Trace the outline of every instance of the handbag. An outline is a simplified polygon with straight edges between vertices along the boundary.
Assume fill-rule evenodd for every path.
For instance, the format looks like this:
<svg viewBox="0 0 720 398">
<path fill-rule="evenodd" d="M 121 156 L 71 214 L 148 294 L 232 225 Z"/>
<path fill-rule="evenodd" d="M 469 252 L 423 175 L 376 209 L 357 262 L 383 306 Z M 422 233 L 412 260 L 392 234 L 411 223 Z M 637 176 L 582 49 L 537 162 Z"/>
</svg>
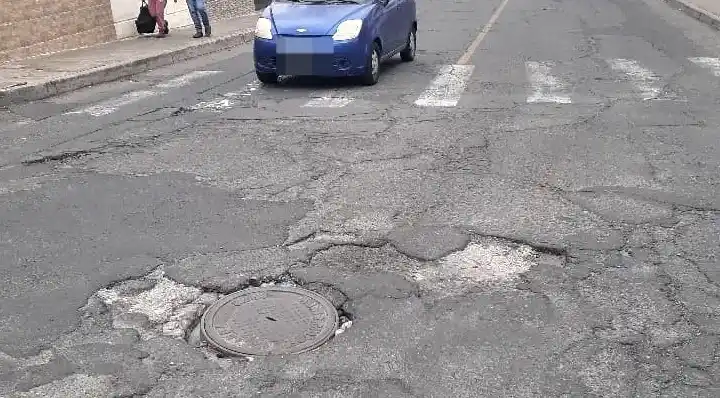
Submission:
<svg viewBox="0 0 720 398">
<path fill-rule="evenodd" d="M 138 34 L 147 34 L 154 33 L 156 25 L 156 21 L 149 11 L 149 7 L 145 0 L 142 0 L 139 14 L 135 22 Z"/>
</svg>

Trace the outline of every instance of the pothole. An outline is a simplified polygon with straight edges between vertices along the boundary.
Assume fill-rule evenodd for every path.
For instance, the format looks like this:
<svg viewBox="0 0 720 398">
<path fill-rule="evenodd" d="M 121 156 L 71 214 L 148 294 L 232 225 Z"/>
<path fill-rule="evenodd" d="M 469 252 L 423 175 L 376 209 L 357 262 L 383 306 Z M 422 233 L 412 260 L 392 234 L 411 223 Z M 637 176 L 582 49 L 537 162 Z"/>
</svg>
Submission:
<svg viewBox="0 0 720 398">
<path fill-rule="evenodd" d="M 198 288 L 183 285 L 166 278 L 162 269 L 158 269 L 149 275 L 139 279 L 122 282 L 110 288 L 102 289 L 94 295 L 110 309 L 113 319 L 113 327 L 119 329 L 127 328 L 137 330 L 142 339 L 146 340 L 161 335 L 184 339 L 189 328 L 202 313 L 209 304 L 219 299 L 219 295 L 215 293 L 205 292 Z"/>
<path fill-rule="evenodd" d="M 209 358 L 222 358 L 232 356 L 244 357 L 252 360 L 252 355 L 271 355 L 277 353 L 298 353 L 317 348 L 333 337 L 346 331 L 352 324 L 351 316 L 342 310 L 345 299 L 343 293 L 326 286 L 308 286 L 307 290 L 285 275 L 275 280 L 250 279 L 250 286 L 237 292 L 226 295 L 178 283 L 166 277 L 162 266 L 147 276 L 122 282 L 97 292 L 88 300 L 102 303 L 108 308 L 112 317 L 112 327 L 116 329 L 135 329 L 144 341 L 163 336 L 186 341 L 191 346 L 201 351 Z M 230 302 L 237 308 L 238 303 L 235 298 L 257 293 L 261 295 L 280 291 L 292 291 L 304 293 L 305 300 L 278 301 L 274 298 L 255 307 L 245 307 L 243 313 L 234 313 L 236 319 L 230 319 L 233 328 L 216 327 L 215 335 L 205 333 L 201 320 L 204 314 L 212 310 L 212 306 Z M 243 342 L 229 338 L 234 333 L 238 336 L 254 337 L 255 349 L 243 349 Z M 277 322 L 282 320 L 283 330 L 273 330 L 264 320 L 272 317 Z M 318 337 L 318 342 L 301 342 L 300 339 Z M 323 309 L 328 319 L 321 318 L 319 309 Z M 232 316 L 233 312 L 224 311 L 221 316 Z M 261 320 L 257 315 L 267 313 Z M 217 344 L 224 339 L 226 344 Z M 296 349 L 304 345 L 306 349 Z M 263 343 L 266 349 L 259 348 Z"/>
<path fill-rule="evenodd" d="M 425 289 L 446 294 L 456 294 L 467 289 L 471 286 L 482 284 L 500 284 L 515 280 L 519 275 L 528 271 L 537 264 L 540 253 L 528 245 L 519 244 L 495 238 L 476 238 L 462 250 L 450 254 L 440 259 L 436 265 L 422 267 L 413 272 L 412 277 Z"/>
</svg>

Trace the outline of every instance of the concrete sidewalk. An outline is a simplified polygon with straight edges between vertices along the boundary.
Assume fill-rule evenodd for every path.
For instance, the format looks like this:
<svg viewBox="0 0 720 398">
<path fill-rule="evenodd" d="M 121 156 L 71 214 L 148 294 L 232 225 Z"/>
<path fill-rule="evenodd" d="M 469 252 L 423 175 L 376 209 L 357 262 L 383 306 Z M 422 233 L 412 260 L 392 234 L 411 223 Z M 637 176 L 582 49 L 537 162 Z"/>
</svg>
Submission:
<svg viewBox="0 0 720 398">
<path fill-rule="evenodd" d="M 18 61 L 0 64 L 0 106 L 37 100 L 89 86 L 115 80 L 159 67 L 250 42 L 253 37 L 257 14 L 253 14 L 242 17 L 217 21 L 213 25 L 213 36 L 209 38 L 191 39 L 195 29 L 191 26 L 172 30 L 163 40 L 150 36 L 142 36 L 64 52 Z"/>
<path fill-rule="evenodd" d="M 673 7 L 684 12 L 694 18 L 720 31 L 720 0 L 664 0 Z"/>
</svg>

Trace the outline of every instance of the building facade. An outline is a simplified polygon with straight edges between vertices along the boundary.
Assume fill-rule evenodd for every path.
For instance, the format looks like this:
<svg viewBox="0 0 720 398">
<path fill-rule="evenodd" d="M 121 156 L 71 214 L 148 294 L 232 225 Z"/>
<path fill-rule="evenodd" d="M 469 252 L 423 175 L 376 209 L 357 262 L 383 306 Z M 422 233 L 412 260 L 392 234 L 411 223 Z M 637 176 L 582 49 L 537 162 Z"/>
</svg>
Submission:
<svg viewBox="0 0 720 398">
<path fill-rule="evenodd" d="M 0 0 L 0 62 L 25 58 L 102 43 L 114 40 L 136 36 L 135 23 L 142 0 L 26 0 L 22 1 Z M 259 0 L 206 0 L 211 21 L 241 16 L 255 11 Z M 165 14 L 171 29 L 191 25 L 191 21 L 185 0 L 168 0 Z"/>
</svg>

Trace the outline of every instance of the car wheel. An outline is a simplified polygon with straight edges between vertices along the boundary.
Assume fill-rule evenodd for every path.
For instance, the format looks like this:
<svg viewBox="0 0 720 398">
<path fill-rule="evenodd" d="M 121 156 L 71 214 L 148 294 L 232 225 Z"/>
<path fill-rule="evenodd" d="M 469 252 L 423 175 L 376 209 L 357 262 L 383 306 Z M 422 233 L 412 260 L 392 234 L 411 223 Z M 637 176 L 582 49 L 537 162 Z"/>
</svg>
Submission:
<svg viewBox="0 0 720 398">
<path fill-rule="evenodd" d="M 265 84 L 274 84 L 278 82 L 278 78 L 277 74 L 273 73 L 265 73 L 256 71 L 256 74 L 259 81 Z"/>
<path fill-rule="evenodd" d="M 380 62 L 380 47 L 375 41 L 373 44 L 373 49 L 369 55 L 366 64 L 366 69 L 364 74 L 361 78 L 362 83 L 365 85 L 374 85 L 378 82 L 379 78 Z"/>
<path fill-rule="evenodd" d="M 401 60 L 405 62 L 409 62 L 415 60 L 416 51 L 416 47 L 417 41 L 415 28 L 408 34 L 407 44 L 406 48 L 400 53 Z"/>
</svg>

